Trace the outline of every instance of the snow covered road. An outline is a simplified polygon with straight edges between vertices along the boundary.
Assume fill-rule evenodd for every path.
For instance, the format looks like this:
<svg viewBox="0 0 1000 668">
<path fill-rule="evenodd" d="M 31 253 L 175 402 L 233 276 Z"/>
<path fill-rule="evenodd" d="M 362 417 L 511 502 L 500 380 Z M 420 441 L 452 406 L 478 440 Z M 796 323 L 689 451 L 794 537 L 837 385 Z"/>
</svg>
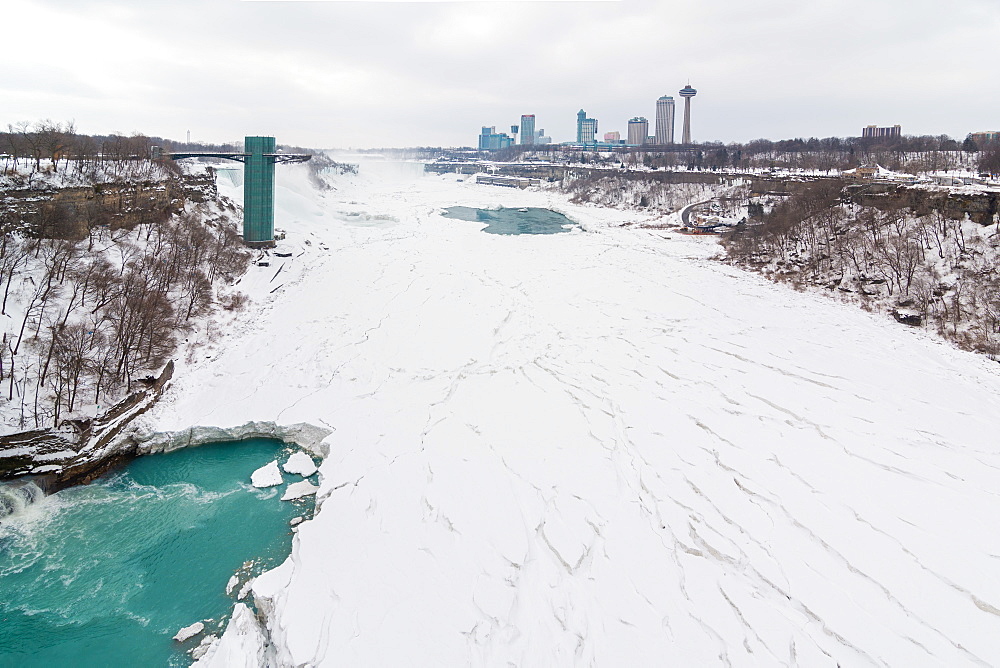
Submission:
<svg viewBox="0 0 1000 668">
<path fill-rule="evenodd" d="M 391 178 L 387 168 L 318 196 L 300 168 L 279 174 L 279 214 L 295 254 L 272 282 L 278 264 L 252 270 L 242 285 L 259 303 L 242 314 L 202 359 L 182 364 L 155 417 L 158 429 L 237 425 L 254 419 L 332 427 L 316 518 L 301 525 L 290 559 L 253 586 L 269 615 L 272 660 L 282 665 L 409 666 L 994 665 L 1000 663 L 1000 463 L 995 433 L 1000 420 L 1000 379 L 997 366 L 886 320 L 710 262 L 712 241 L 616 227 L 634 214 L 573 206 L 551 194 L 491 188 L 444 177 Z M 439 217 L 440 206 L 555 206 L 593 232 L 507 237 L 480 233 L 477 224 Z M 252 633 L 227 639 L 254 656 Z"/>
</svg>

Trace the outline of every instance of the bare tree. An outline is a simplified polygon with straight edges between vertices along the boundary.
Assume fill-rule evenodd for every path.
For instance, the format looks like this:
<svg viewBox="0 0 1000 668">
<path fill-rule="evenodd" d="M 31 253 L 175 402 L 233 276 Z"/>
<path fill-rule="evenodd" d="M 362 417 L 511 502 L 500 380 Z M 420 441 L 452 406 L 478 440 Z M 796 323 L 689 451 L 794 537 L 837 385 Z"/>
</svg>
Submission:
<svg viewBox="0 0 1000 668">
<path fill-rule="evenodd" d="M 67 152 L 71 145 L 75 131 L 74 124 L 70 122 L 64 125 L 47 119 L 36 124 L 35 129 L 39 146 L 50 159 L 54 172 L 58 172 L 58 164 L 61 159 L 68 157 Z"/>
</svg>

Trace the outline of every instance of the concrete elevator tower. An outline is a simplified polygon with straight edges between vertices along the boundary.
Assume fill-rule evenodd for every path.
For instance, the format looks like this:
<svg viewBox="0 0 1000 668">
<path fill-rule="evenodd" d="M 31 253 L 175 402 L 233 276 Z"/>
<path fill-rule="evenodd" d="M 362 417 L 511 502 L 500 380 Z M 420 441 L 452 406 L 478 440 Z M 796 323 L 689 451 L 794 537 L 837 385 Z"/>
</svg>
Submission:
<svg viewBox="0 0 1000 668">
<path fill-rule="evenodd" d="M 199 152 L 165 153 L 157 147 L 153 147 L 153 157 L 175 159 L 208 157 L 232 160 L 244 163 L 244 213 L 243 236 L 245 245 L 252 247 L 269 247 L 274 245 L 274 218 L 275 164 L 305 162 L 311 158 L 311 154 L 291 154 L 276 152 L 276 138 L 267 136 L 245 136 L 244 152 Z"/>
<path fill-rule="evenodd" d="M 275 177 L 274 162 L 267 155 L 275 155 L 276 141 L 274 137 L 256 136 L 246 136 L 243 148 L 246 154 L 244 173 L 244 240 L 247 245 L 273 242 Z"/>
<path fill-rule="evenodd" d="M 684 88 L 679 91 L 679 95 L 684 98 L 685 102 L 683 123 L 682 140 L 681 144 L 691 144 L 690 121 L 690 101 L 697 93 L 696 89 L 692 88 L 689 82 Z"/>
</svg>

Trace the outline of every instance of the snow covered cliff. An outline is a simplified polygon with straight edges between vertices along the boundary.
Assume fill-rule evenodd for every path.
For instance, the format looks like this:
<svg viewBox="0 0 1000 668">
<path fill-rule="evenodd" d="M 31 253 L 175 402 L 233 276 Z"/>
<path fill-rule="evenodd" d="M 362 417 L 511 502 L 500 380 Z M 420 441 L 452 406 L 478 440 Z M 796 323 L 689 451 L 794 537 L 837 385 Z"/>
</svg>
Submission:
<svg viewBox="0 0 1000 668">
<path fill-rule="evenodd" d="M 229 428 L 255 421 L 328 427 L 317 515 L 298 527 L 291 557 L 253 585 L 263 627 L 241 608 L 222 645 L 205 661 L 284 665 L 416 666 L 725 665 L 984 665 L 1000 663 L 1000 535 L 990 529 L 1000 512 L 1000 460 L 993 433 L 1000 420 L 1000 379 L 995 364 L 907 328 L 708 260 L 714 241 L 618 227 L 629 214 L 569 204 L 560 195 L 478 186 L 451 176 L 400 175 L 383 164 L 318 195 L 301 169 L 280 170 L 276 200 L 288 238 L 277 250 L 293 254 L 252 270 L 241 285 L 256 301 L 202 354 L 179 363 L 174 383 L 147 419 L 164 432 L 201 424 Z M 439 217 L 440 206 L 554 207 L 583 224 L 586 233 L 504 237 L 480 233 L 477 224 Z"/>
</svg>

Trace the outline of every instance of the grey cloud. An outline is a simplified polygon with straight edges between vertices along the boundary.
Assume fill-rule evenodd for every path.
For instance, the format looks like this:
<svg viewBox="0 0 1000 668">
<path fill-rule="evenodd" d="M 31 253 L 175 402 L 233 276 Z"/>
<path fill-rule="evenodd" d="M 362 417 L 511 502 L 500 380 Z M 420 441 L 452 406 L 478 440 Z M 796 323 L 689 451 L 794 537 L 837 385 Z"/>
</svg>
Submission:
<svg viewBox="0 0 1000 668">
<path fill-rule="evenodd" d="M 229 139 L 247 130 L 273 132 L 283 141 L 324 146 L 351 145 L 470 144 L 482 124 L 504 126 L 531 112 L 557 141 L 573 138 L 575 111 L 582 107 L 600 120 L 600 130 L 623 129 L 629 116 L 652 116 L 655 98 L 676 92 L 689 78 L 700 91 L 694 102 L 696 139 L 724 141 L 766 137 L 854 134 L 866 123 L 903 123 L 905 132 L 961 135 L 994 124 L 1000 89 L 992 72 L 992 44 L 1000 23 L 1000 11 L 994 2 L 962 0 L 948 4 L 923 0 L 817 0 L 813 2 L 706 0 L 700 3 L 626 0 L 616 3 L 499 3 L 240 2 L 236 0 L 189 0 L 135 3 L 43 1 L 28 4 L 101 21 L 107 37 L 141 35 L 147 48 L 122 56 L 142 65 L 117 73 L 116 108 L 109 102 L 106 122 L 124 123 L 120 99 L 129 100 L 145 132 L 178 136 L 188 127 L 204 139 Z M 100 82 L 80 78 L 80 71 L 53 67 L 51 59 L 27 87 L 22 72 L 0 74 L 0 90 L 16 87 L 42 104 L 62 88 L 87 99 L 87 116 L 99 124 Z M 71 39 L 54 44 L 73 59 Z M 59 109 L 41 115 L 59 117 Z"/>
</svg>

